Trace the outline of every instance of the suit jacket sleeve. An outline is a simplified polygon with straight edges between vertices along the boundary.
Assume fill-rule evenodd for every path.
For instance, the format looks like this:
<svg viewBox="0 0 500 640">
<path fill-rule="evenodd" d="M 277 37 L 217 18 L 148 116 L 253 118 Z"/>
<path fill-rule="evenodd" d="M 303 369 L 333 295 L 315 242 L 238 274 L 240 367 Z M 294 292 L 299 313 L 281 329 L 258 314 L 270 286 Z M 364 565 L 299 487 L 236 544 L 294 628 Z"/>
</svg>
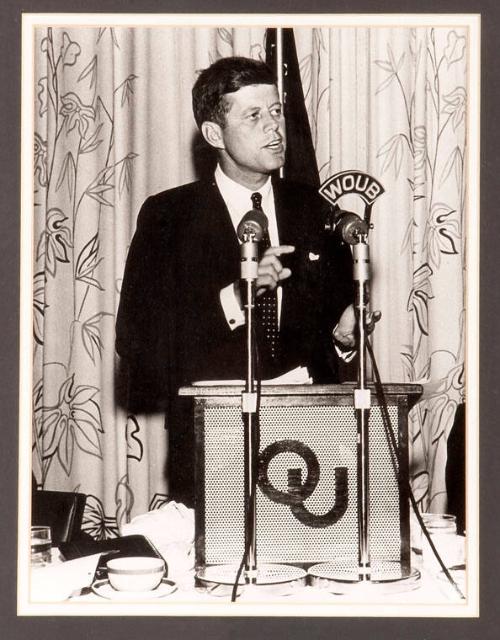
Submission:
<svg viewBox="0 0 500 640">
<path fill-rule="evenodd" d="M 171 321 L 168 305 L 170 297 L 171 278 L 169 278 L 171 248 L 174 234 L 174 217 L 167 214 L 160 198 L 154 196 L 147 199 L 139 213 L 136 232 L 132 240 L 126 262 L 116 323 L 116 350 L 121 357 L 120 380 L 127 409 L 136 412 L 165 411 L 168 395 L 169 381 L 169 353 L 170 349 L 168 328 Z M 159 332 L 158 327 L 165 328 Z"/>
<path fill-rule="evenodd" d="M 351 249 L 350 245 L 340 241 L 337 235 L 327 237 L 326 243 L 327 247 L 329 284 L 332 290 L 329 296 L 328 315 L 331 332 L 339 321 L 342 314 L 346 307 L 354 302 L 355 294 L 355 289 L 353 279 L 353 263 Z"/>
<path fill-rule="evenodd" d="M 337 237 L 324 233 L 329 206 L 316 190 L 310 187 L 293 183 L 277 181 L 275 191 L 279 205 L 277 211 L 281 219 L 280 241 L 285 244 L 291 244 L 296 247 L 295 252 L 284 257 L 283 262 L 292 269 L 292 277 L 283 282 L 284 300 L 282 327 L 282 334 L 288 353 L 299 350 L 299 357 L 308 367 L 314 381 L 319 383 L 338 382 L 338 358 L 334 348 L 332 332 L 344 310 L 353 300 L 352 263 L 350 247 L 340 242 Z"/>
<path fill-rule="evenodd" d="M 342 242 L 337 235 L 328 235 L 323 231 L 325 242 L 325 268 L 323 274 L 323 294 L 324 308 L 323 323 L 321 332 L 323 343 L 322 349 L 328 363 L 328 370 L 334 373 L 334 380 L 338 382 L 339 370 L 339 358 L 334 345 L 333 330 L 338 323 L 342 314 L 348 306 L 354 302 L 353 264 L 350 246 Z M 321 197 L 321 203 L 319 207 L 323 227 L 328 207 Z M 315 380 L 329 382 L 328 377 L 318 373 Z"/>
</svg>

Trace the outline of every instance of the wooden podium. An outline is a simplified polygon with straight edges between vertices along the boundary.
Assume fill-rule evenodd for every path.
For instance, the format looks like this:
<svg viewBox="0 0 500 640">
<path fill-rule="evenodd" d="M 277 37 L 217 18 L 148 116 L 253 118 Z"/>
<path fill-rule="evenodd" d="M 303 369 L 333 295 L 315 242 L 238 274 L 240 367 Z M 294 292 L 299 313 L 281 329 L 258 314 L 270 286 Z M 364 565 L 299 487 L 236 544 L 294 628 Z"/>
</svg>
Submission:
<svg viewBox="0 0 500 640">
<path fill-rule="evenodd" d="M 345 561 L 346 566 L 358 557 L 357 484 L 357 425 L 353 402 L 354 384 L 336 385 L 304 385 L 262 386 L 260 409 L 260 430 L 256 544 L 258 562 L 294 564 L 305 568 L 320 562 Z M 244 440 L 241 413 L 241 394 L 243 385 L 213 385 L 182 387 L 179 394 L 193 397 L 196 446 L 196 463 L 195 544 L 197 569 L 213 565 L 239 563 L 244 551 Z M 373 569 L 391 572 L 394 562 L 400 562 L 403 568 L 410 568 L 409 506 L 408 497 L 408 412 L 422 394 L 421 385 L 401 384 L 386 384 L 383 388 L 398 449 L 392 454 L 376 394 L 372 387 L 369 432 L 370 524 L 369 528 L 370 554 Z"/>
</svg>

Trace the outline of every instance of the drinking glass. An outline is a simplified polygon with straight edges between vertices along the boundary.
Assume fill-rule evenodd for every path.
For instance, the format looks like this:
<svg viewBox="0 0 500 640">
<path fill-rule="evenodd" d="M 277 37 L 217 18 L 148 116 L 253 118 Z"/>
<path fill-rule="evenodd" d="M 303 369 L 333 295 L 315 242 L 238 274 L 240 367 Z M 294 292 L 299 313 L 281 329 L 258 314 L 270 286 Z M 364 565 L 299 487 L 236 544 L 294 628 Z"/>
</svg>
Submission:
<svg viewBox="0 0 500 640">
<path fill-rule="evenodd" d="M 448 514 L 424 513 L 422 518 L 434 545 L 446 567 L 449 568 L 457 564 L 459 560 L 458 538 L 457 533 L 456 516 Z M 422 532 L 422 544 L 423 566 L 432 573 L 437 573 L 441 571 L 441 567 L 432 550 L 426 536 Z"/>
<path fill-rule="evenodd" d="M 31 526 L 31 566 L 43 566 L 51 562 L 51 530 L 49 526 Z"/>
</svg>

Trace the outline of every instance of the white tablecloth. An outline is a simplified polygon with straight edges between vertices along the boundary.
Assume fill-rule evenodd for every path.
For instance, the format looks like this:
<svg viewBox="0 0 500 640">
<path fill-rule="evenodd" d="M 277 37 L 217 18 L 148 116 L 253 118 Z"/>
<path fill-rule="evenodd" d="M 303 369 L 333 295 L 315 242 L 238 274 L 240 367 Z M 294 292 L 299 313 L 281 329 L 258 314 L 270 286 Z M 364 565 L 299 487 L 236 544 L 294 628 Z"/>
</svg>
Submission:
<svg viewBox="0 0 500 640">
<path fill-rule="evenodd" d="M 163 508 L 137 518 L 124 528 L 122 535 L 143 534 L 152 541 L 166 560 L 169 568 L 168 578 L 175 582 L 175 591 L 161 598 L 153 598 L 150 593 L 139 596 L 132 603 L 127 595 L 122 598 L 119 592 L 109 594 L 112 599 L 101 597 L 90 589 L 100 554 L 63 563 L 55 550 L 52 565 L 31 571 L 29 591 L 29 605 L 34 613 L 79 615 L 108 614 L 130 615 L 146 612 L 153 615 L 182 614 L 191 615 L 239 615 L 244 607 L 246 615 L 308 615 L 340 615 L 345 606 L 346 615 L 362 615 L 360 605 L 368 607 L 366 615 L 445 615 L 443 607 L 448 607 L 451 615 L 461 615 L 460 611 L 466 603 L 446 580 L 437 578 L 422 566 L 422 556 L 413 555 L 412 565 L 422 572 L 416 589 L 383 595 L 371 586 L 347 595 L 338 595 L 317 587 L 298 586 L 287 596 L 270 595 L 260 588 L 245 588 L 235 604 L 230 602 L 230 596 L 215 597 L 213 593 L 195 588 L 194 565 L 194 513 L 182 505 L 170 503 Z M 464 571 L 459 575 L 464 580 Z"/>
<path fill-rule="evenodd" d="M 99 559 L 99 554 L 66 562 L 54 558 L 53 564 L 43 568 L 33 569 L 31 573 L 31 602 L 43 604 L 59 604 L 61 614 L 69 604 L 96 604 L 114 607 L 121 604 L 130 607 L 146 605 L 175 604 L 191 605 L 206 604 L 234 606 L 228 597 L 216 597 L 204 590 L 195 588 L 194 571 L 190 571 L 177 577 L 175 591 L 163 598 L 151 598 L 149 593 L 137 597 L 137 601 L 131 602 L 126 594 L 122 599 L 118 591 L 112 599 L 102 598 L 91 590 L 92 579 Z M 298 586 L 287 596 L 270 596 L 261 592 L 259 587 L 244 590 L 236 602 L 285 605 L 292 608 L 299 604 L 343 604 L 360 603 L 372 605 L 379 604 L 388 607 L 396 605 L 424 605 L 433 607 L 446 604 L 462 604 L 459 596 L 449 583 L 443 579 L 438 579 L 422 569 L 417 589 L 382 595 L 377 591 L 371 591 L 370 586 L 365 590 L 347 595 L 338 595 L 317 587 Z"/>
</svg>

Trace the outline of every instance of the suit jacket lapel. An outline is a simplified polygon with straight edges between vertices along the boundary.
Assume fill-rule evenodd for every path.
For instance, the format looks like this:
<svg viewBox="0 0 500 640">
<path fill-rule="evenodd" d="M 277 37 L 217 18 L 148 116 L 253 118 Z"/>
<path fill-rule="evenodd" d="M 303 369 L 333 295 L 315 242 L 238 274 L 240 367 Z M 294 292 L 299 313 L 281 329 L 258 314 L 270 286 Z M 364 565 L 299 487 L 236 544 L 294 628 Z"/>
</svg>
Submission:
<svg viewBox="0 0 500 640">
<path fill-rule="evenodd" d="M 298 194 L 292 185 L 281 180 L 274 180 L 273 186 L 275 201 L 275 206 L 280 242 L 280 244 L 299 245 L 307 245 L 311 221 L 306 218 L 302 209 L 302 201 L 297 199 Z"/>
<path fill-rule="evenodd" d="M 293 198 L 291 197 L 291 193 L 284 182 L 276 179 L 273 183 L 273 188 L 275 203 L 275 210 L 280 242 L 281 245 L 290 245 L 297 246 L 299 239 L 299 231 L 294 216 Z M 285 328 L 291 309 L 294 305 L 294 289 L 283 285 L 282 293 L 281 322 L 280 320 L 281 331 Z M 283 262 L 287 260 L 285 255 Z"/>
<path fill-rule="evenodd" d="M 293 226 L 293 215 L 291 205 L 283 182 L 279 180 L 275 180 L 273 183 L 273 187 L 275 202 L 275 210 L 279 236 L 280 240 L 280 244 L 292 244 L 291 239 L 295 237 Z"/>
<path fill-rule="evenodd" d="M 234 278 L 239 269 L 240 256 L 239 243 L 226 205 L 218 189 L 214 179 L 206 183 L 201 191 L 202 197 L 201 206 L 205 214 L 202 227 L 206 230 L 208 246 L 207 250 L 213 253 L 213 258 L 217 265 L 217 271 L 224 277 Z"/>
</svg>

